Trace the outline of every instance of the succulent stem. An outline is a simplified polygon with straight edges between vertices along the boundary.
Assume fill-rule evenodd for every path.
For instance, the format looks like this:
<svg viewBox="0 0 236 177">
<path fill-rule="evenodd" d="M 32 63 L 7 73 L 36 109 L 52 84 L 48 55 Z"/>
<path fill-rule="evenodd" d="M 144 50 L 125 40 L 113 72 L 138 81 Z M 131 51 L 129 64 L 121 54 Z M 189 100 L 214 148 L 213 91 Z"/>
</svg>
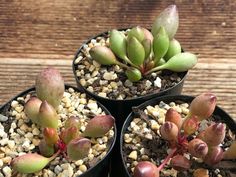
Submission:
<svg viewBox="0 0 236 177">
<path fill-rule="evenodd" d="M 146 75 L 147 75 L 156 71 L 158 71 L 166 68 L 162 66 L 165 66 L 163 65 L 159 66 L 158 66 L 154 68 L 153 68 L 145 73 L 143 74 Z"/>
<path fill-rule="evenodd" d="M 158 168 L 158 172 L 159 170 L 160 172 L 169 161 L 171 157 L 172 158 L 175 153 L 177 150 L 177 148 L 172 149 L 171 151 L 161 164 L 162 165 L 158 166 L 157 170 Z"/>
</svg>

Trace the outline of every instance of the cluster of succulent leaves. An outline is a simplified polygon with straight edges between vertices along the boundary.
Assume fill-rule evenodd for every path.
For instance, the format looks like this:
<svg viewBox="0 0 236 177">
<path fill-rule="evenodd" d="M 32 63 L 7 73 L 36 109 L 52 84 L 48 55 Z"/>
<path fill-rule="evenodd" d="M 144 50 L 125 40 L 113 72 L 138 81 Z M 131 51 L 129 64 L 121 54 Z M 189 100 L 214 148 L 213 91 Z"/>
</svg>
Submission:
<svg viewBox="0 0 236 177">
<path fill-rule="evenodd" d="M 143 76 L 159 70 L 167 69 L 176 72 L 183 72 L 188 70 L 192 68 L 197 62 L 197 58 L 194 54 L 186 52 L 181 52 L 181 45 L 174 37 L 177 31 L 179 24 L 179 18 L 177 8 L 175 5 L 172 5 L 167 8 L 158 16 L 153 25 L 151 32 L 144 28 L 138 26 L 133 28 L 128 31 L 127 35 L 120 31 L 116 30 L 111 30 L 109 38 L 109 47 L 103 46 L 96 46 L 90 49 L 90 54 L 92 58 L 98 62 L 103 65 L 111 65 L 115 64 L 125 69 L 125 73 L 128 79 L 133 82 L 139 81 Z"/>
<path fill-rule="evenodd" d="M 40 154 L 35 153 L 31 153 L 20 156 L 14 159 L 11 163 L 14 170 L 21 173 L 33 173 L 38 171 L 42 169 L 52 160 L 60 154 L 64 155 L 67 159 L 74 160 L 78 160 L 83 158 L 87 156 L 91 147 L 91 141 L 87 138 L 94 138 L 103 136 L 113 127 L 114 123 L 114 118 L 109 115 L 98 115 L 88 121 L 88 123 L 84 132 L 80 132 L 81 124 L 78 117 L 74 116 L 70 116 L 65 123 L 64 128 L 60 128 L 61 132 L 58 132 L 59 126 L 59 117 L 56 110 L 60 103 L 64 93 L 64 83 L 63 79 L 60 74 L 56 69 L 52 68 L 47 68 L 40 73 L 37 77 L 36 82 L 36 91 L 37 97 L 32 97 L 25 103 L 24 110 L 28 118 L 34 123 L 41 127 L 43 131 L 43 138 L 40 142 L 39 147 Z"/>
<path fill-rule="evenodd" d="M 170 161 L 170 164 L 175 170 L 180 171 L 188 170 L 191 166 L 191 161 L 184 154 L 189 154 L 193 157 L 197 158 L 201 158 L 206 165 L 212 166 L 218 163 L 223 159 L 236 159 L 236 142 L 233 142 L 231 146 L 225 151 L 224 151 L 220 145 L 223 141 L 225 137 L 226 132 L 226 128 L 225 124 L 221 123 L 217 123 L 213 122 L 210 126 L 206 126 L 204 130 L 200 130 L 199 126 L 202 121 L 207 119 L 211 116 L 214 111 L 216 104 L 216 96 L 210 93 L 203 93 L 195 98 L 191 103 L 189 109 L 189 113 L 183 120 L 180 114 L 172 108 L 168 110 L 165 116 L 165 120 L 164 124 L 160 127 L 159 131 L 162 139 L 168 141 L 169 147 L 171 150 L 170 152 L 161 165 L 157 167 L 157 166 L 150 162 L 146 161 L 142 161 L 138 163 L 134 170 L 134 177 L 159 177 L 161 171 L 166 164 L 166 163 Z"/>
</svg>

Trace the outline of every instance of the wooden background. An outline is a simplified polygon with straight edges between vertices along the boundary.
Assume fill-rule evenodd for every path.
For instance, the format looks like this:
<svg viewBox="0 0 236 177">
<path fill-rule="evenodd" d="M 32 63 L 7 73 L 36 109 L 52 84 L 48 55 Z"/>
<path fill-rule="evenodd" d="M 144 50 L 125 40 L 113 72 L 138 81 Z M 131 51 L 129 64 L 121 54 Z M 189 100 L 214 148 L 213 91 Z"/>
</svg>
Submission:
<svg viewBox="0 0 236 177">
<path fill-rule="evenodd" d="M 181 42 L 182 46 L 186 51 L 190 51 L 199 54 L 199 61 L 194 70 L 190 71 L 184 86 L 183 94 L 197 95 L 206 91 L 213 91 L 218 97 L 218 104 L 222 107 L 232 116 L 236 119 L 236 13 L 236 0 L 164 0 L 162 1 L 156 0 L 69 0 L 0 0 L 0 103 L 1 105 L 16 94 L 33 85 L 36 74 L 43 68 L 50 65 L 54 66 L 60 70 L 64 77 L 66 82 L 75 86 L 75 82 L 71 68 L 72 60 L 76 51 L 86 39 L 96 34 L 110 29 L 117 28 L 128 27 L 138 25 L 149 28 L 160 11 L 169 5 L 174 3 L 178 6 L 180 18 L 180 25 L 176 38 Z"/>
</svg>

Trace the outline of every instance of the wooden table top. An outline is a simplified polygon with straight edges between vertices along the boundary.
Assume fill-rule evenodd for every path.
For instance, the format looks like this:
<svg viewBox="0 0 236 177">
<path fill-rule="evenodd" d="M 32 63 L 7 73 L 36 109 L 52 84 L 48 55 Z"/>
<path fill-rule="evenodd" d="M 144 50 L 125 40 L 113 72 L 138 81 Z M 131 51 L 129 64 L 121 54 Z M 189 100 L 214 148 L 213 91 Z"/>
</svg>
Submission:
<svg viewBox="0 0 236 177">
<path fill-rule="evenodd" d="M 65 78 L 65 82 L 70 84 L 75 85 L 75 81 L 72 71 L 72 60 L 76 51 L 86 39 L 101 32 L 116 28 L 120 28 L 140 25 L 144 27 L 149 28 L 160 11 L 169 5 L 174 3 L 178 6 L 180 18 L 180 26 L 176 37 L 181 43 L 183 48 L 187 51 L 199 54 L 199 61 L 196 67 L 192 70 L 189 73 L 184 86 L 183 94 L 197 95 L 203 92 L 210 91 L 216 94 L 218 98 L 218 105 L 227 111 L 232 117 L 236 119 L 236 0 L 175 0 L 177 1 L 169 0 L 162 1 L 152 0 L 119 0 L 115 1 L 111 0 L 88 0 L 84 1 L 74 0 L 40 0 L 36 1 L 32 0 L 1 0 L 0 5 L 0 105 L 18 93 L 33 85 L 37 73 L 43 68 L 50 66 L 58 68 Z"/>
</svg>

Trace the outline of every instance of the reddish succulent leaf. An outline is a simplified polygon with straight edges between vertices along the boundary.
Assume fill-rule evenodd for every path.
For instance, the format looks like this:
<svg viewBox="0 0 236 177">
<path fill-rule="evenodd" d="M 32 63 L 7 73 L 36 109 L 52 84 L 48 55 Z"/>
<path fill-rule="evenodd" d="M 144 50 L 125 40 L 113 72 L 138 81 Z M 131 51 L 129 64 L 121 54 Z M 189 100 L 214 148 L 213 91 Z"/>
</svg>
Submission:
<svg viewBox="0 0 236 177">
<path fill-rule="evenodd" d="M 191 102 L 189 110 L 191 115 L 195 115 L 201 120 L 205 119 L 211 116 L 214 111 L 216 104 L 216 96 L 214 94 L 210 93 L 204 93 L 198 96 Z"/>
<path fill-rule="evenodd" d="M 39 148 L 40 154 L 46 157 L 49 157 L 53 155 L 55 151 L 54 150 L 54 145 L 50 144 L 47 144 L 45 140 L 41 140 L 39 146 Z"/>
<path fill-rule="evenodd" d="M 31 122 L 38 123 L 38 115 L 40 106 L 42 102 L 41 100 L 36 97 L 31 97 L 26 103 L 24 107 L 24 111 L 27 117 L 33 121 Z"/>
<path fill-rule="evenodd" d="M 96 116 L 89 121 L 83 134 L 88 137 L 99 137 L 103 136 L 114 126 L 115 120 L 111 115 L 100 115 Z"/>
<path fill-rule="evenodd" d="M 191 166 L 191 163 L 190 162 L 185 156 L 181 155 L 177 155 L 172 158 L 170 163 L 171 165 L 175 170 L 182 171 L 188 170 Z"/>
<path fill-rule="evenodd" d="M 211 166 L 212 166 L 220 162 L 223 158 L 223 151 L 221 147 L 219 146 L 214 146 L 210 148 L 207 155 L 205 156 L 204 161 L 207 164 Z"/>
<path fill-rule="evenodd" d="M 171 108 L 167 110 L 165 117 L 165 121 L 167 121 L 175 123 L 180 130 L 182 124 L 182 120 L 181 116 L 177 111 L 172 108 Z"/>
<path fill-rule="evenodd" d="M 65 129 L 61 132 L 60 137 L 63 141 L 66 145 L 67 144 L 73 139 L 77 138 L 79 135 L 78 129 L 74 126 L 72 127 L 68 127 L 70 128 Z"/>
<path fill-rule="evenodd" d="M 81 124 L 79 120 L 79 117 L 74 116 L 70 116 L 66 121 L 65 124 L 65 128 L 73 127 L 74 126 L 78 129 L 80 129 Z"/>
<path fill-rule="evenodd" d="M 85 138 L 78 138 L 71 140 L 68 145 L 67 148 L 67 153 L 68 157 L 72 160 L 78 160 L 83 158 L 87 156 L 91 147 L 91 143 L 89 139 Z"/>
<path fill-rule="evenodd" d="M 168 122 L 165 122 L 160 128 L 160 132 L 163 139 L 164 137 L 164 139 L 169 141 L 176 140 L 177 140 L 179 131 L 177 126 L 172 122 L 166 121 Z"/>
<path fill-rule="evenodd" d="M 202 158 L 205 157 L 208 152 L 208 147 L 206 143 L 200 139 L 196 138 L 194 139 L 189 142 L 188 149 L 189 153 L 194 156 L 198 158 Z"/>
<path fill-rule="evenodd" d="M 56 144 L 59 139 L 59 137 L 56 129 L 47 127 L 45 129 L 44 127 L 43 133 L 45 142 L 49 145 L 51 145 Z"/>
<path fill-rule="evenodd" d="M 49 104 L 48 103 L 47 101 L 43 101 L 39 109 L 38 120 L 39 124 L 43 127 L 57 128 L 58 126 L 58 116 L 55 109 Z"/>
<path fill-rule="evenodd" d="M 36 84 L 35 82 L 37 96 L 43 101 L 44 100 L 45 100 L 55 108 L 58 107 L 63 96 L 65 87 L 64 85 L 64 81 L 58 70 L 54 68 L 46 68 L 39 73 L 36 79 Z"/>
<path fill-rule="evenodd" d="M 186 135 L 190 135 L 197 131 L 199 127 L 199 122 L 196 116 L 192 116 L 191 118 L 188 118 L 184 120 L 182 127 L 184 131 L 184 132 Z"/>
<path fill-rule="evenodd" d="M 226 127 L 225 124 L 221 123 L 216 123 L 210 126 L 205 129 L 204 137 L 204 141 L 209 145 L 211 146 L 215 146 L 219 145 L 224 139 L 225 137 L 226 129 L 225 131 Z"/>
<path fill-rule="evenodd" d="M 143 162 L 139 162 L 135 167 L 134 172 L 134 177 L 159 177 L 159 171 L 157 167 L 152 163 L 148 161 L 141 161 Z"/>
</svg>

